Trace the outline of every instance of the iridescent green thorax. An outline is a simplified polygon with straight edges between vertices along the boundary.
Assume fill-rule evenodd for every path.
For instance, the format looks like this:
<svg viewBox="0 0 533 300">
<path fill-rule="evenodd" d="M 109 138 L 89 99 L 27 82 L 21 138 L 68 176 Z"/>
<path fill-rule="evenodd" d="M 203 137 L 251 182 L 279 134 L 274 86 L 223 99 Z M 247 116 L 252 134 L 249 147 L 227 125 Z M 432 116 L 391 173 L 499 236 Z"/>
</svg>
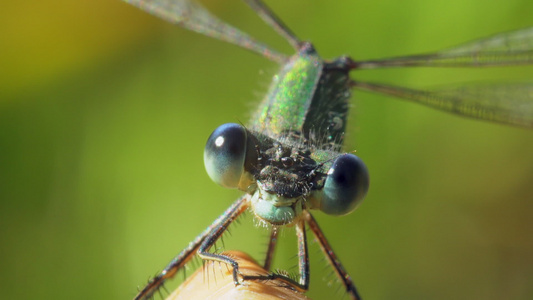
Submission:
<svg viewBox="0 0 533 300">
<path fill-rule="evenodd" d="M 350 93 L 349 67 L 346 59 L 341 58 L 332 62 L 324 62 L 309 43 L 305 43 L 297 54 L 291 57 L 274 78 L 269 91 L 258 111 L 252 118 L 248 136 L 253 142 L 254 163 L 245 163 L 245 169 L 255 181 L 246 191 L 252 194 L 251 205 L 256 216 L 267 223 L 279 225 L 290 224 L 300 217 L 303 209 L 319 208 L 317 201 L 311 201 L 312 195 L 323 189 L 328 171 L 336 158 L 342 144 L 348 110 L 348 100 Z"/>
<path fill-rule="evenodd" d="M 268 93 L 251 121 L 251 130 L 265 133 L 273 138 L 278 138 L 282 137 L 299 140 L 299 142 L 310 143 L 320 148 L 338 148 L 342 142 L 344 134 L 348 105 L 347 101 L 350 96 L 348 69 L 343 65 L 341 60 L 333 63 L 327 63 L 322 60 L 310 44 L 306 44 L 297 54 L 291 57 L 274 78 Z"/>
<path fill-rule="evenodd" d="M 285 132 L 302 128 L 305 120 L 305 116 L 309 108 L 311 99 L 322 70 L 322 61 L 316 54 L 300 53 L 291 57 L 288 63 L 284 65 L 281 71 L 274 78 L 268 93 L 259 109 L 258 114 L 252 121 L 255 129 L 261 132 L 269 132 L 277 136 L 281 135 Z"/>
</svg>

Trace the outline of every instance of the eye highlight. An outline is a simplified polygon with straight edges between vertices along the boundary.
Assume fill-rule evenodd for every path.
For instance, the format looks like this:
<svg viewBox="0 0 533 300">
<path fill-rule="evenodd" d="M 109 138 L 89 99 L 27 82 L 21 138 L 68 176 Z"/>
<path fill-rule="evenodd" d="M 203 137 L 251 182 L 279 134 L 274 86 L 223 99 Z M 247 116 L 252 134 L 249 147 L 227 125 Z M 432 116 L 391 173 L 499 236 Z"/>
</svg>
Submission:
<svg viewBox="0 0 533 300">
<path fill-rule="evenodd" d="M 320 201 L 320 210 L 328 214 L 335 215 L 344 215 L 352 212 L 365 197 L 369 187 L 369 176 L 368 171 L 363 161 L 353 154 L 343 154 L 336 159 L 328 172 Z"/>
<path fill-rule="evenodd" d="M 244 166 L 246 157 L 247 134 L 245 128 L 238 124 L 228 123 L 218 127 L 210 136 L 207 141 L 204 151 L 204 164 L 209 177 L 215 182 L 225 187 L 232 188 L 237 188 L 244 170 Z"/>
</svg>

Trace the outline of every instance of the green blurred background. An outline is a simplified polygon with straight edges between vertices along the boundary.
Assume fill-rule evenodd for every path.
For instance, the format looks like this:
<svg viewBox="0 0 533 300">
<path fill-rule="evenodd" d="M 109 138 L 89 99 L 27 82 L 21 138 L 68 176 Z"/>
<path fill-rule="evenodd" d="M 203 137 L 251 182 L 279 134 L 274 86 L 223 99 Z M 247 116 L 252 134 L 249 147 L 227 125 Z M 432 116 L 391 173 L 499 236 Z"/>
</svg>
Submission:
<svg viewBox="0 0 533 300">
<path fill-rule="evenodd" d="M 267 87 L 278 66 L 247 51 L 174 27 L 119 1 L 80 1 L 52 0 L 3 3 L 0 13 L 0 288 L 3 299 L 128 299 L 149 279 L 239 196 L 240 192 L 219 188 L 206 176 L 202 162 L 204 144 L 211 131 L 225 122 L 245 122 Z M 393 99 L 355 92 L 346 151 L 357 150 L 371 171 L 371 191 L 362 206 L 353 215 L 337 218 L 315 214 L 330 241 L 366 299 L 533 299 L 533 132 L 464 119 Z M 328 59 L 346 53 L 359 60 L 431 51 L 495 33 L 533 25 L 533 1 L 521 0 L 291 1 L 268 2 L 301 38 L 313 41 L 319 52 Z M 532 67 L 487 70 L 431 70 L 425 69 L 369 71 L 353 74 L 358 78 L 418 87 L 479 80 L 533 78 Z M 211 1 L 206 4 L 215 14 L 289 54 L 291 49 L 239 1 Z M 244 249 L 262 260 L 266 234 L 248 216 L 234 231 L 227 248 Z M 330 300 L 336 287 L 327 288 L 328 271 L 315 244 L 311 249 L 311 297 Z M 278 260 L 282 265 L 295 265 L 296 246 L 291 241 L 280 244 Z"/>
</svg>

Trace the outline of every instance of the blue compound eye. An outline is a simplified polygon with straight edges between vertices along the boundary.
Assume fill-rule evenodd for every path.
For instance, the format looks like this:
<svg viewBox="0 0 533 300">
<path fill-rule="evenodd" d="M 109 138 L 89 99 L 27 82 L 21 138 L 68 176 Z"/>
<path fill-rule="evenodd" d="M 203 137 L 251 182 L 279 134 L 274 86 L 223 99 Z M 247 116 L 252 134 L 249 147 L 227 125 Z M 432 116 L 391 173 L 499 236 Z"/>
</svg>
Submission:
<svg viewBox="0 0 533 300">
<path fill-rule="evenodd" d="M 324 186 L 320 203 L 320 210 L 328 214 L 337 215 L 344 215 L 352 212 L 363 199 L 368 191 L 369 185 L 369 176 L 368 171 L 364 163 L 356 156 L 352 154 L 345 154 L 340 156 L 336 159 L 328 172 Z"/>
<path fill-rule="evenodd" d="M 204 162 L 207 173 L 213 181 L 225 187 L 232 188 L 237 188 L 244 170 L 244 166 L 246 157 L 247 134 L 245 128 L 239 124 L 229 123 L 219 126 L 210 136 L 206 144 L 204 152 Z"/>
</svg>

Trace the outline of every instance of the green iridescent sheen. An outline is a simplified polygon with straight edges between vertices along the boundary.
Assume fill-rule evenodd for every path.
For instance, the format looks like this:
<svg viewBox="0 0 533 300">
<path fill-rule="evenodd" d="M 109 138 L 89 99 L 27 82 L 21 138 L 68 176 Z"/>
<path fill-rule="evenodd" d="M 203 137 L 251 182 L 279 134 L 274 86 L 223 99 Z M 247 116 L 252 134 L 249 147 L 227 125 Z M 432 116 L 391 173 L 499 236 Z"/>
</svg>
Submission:
<svg viewBox="0 0 533 300">
<path fill-rule="evenodd" d="M 285 65 L 278 75 L 275 76 L 268 93 L 258 111 L 251 121 L 254 129 L 261 132 L 268 132 L 273 135 L 281 135 L 292 130 L 299 130 L 303 127 L 307 113 L 309 109 L 314 92 L 322 71 L 322 60 L 314 53 L 300 53 L 291 57 L 290 61 Z"/>
<path fill-rule="evenodd" d="M 317 149 L 311 154 L 311 158 L 317 162 L 318 163 L 323 163 L 336 157 L 337 155 L 338 157 L 338 153 L 330 151 Z"/>
</svg>

